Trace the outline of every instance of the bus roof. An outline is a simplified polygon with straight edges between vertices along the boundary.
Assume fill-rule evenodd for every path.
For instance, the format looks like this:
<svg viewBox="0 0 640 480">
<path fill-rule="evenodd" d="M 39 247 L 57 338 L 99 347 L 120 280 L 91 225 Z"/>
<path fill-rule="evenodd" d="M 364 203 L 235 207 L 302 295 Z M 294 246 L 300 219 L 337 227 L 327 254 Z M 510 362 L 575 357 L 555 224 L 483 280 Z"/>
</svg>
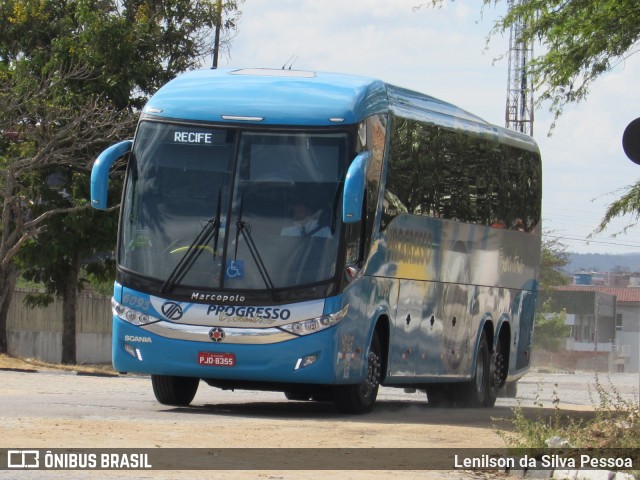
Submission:
<svg viewBox="0 0 640 480">
<path fill-rule="evenodd" d="M 377 113 L 392 113 L 402 117 L 441 125 L 446 128 L 461 129 L 525 148 L 538 150 L 530 137 L 491 124 L 453 105 L 430 96 L 391 85 L 375 79 L 351 75 L 310 71 L 251 68 L 253 69 L 211 69 L 188 72 L 167 83 L 149 101 L 143 110 L 143 114 L 162 118 L 223 123 L 264 125 L 329 126 L 358 123 L 368 116 Z"/>
</svg>

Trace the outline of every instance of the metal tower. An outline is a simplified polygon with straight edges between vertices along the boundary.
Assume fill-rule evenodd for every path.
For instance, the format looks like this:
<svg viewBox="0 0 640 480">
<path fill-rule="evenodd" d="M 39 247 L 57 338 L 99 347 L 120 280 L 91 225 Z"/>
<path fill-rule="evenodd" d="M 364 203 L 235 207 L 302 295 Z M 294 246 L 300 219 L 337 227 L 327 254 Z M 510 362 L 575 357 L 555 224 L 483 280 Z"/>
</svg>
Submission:
<svg viewBox="0 0 640 480">
<path fill-rule="evenodd" d="M 521 17 L 511 25 L 508 63 L 508 79 L 506 109 L 505 115 L 506 127 L 533 136 L 534 111 L 533 106 L 533 89 L 527 78 L 527 67 L 529 62 L 533 57 L 533 45 L 522 39 L 522 33 L 526 25 L 526 20 Z M 529 0 L 509 0 L 509 10 Z"/>
</svg>

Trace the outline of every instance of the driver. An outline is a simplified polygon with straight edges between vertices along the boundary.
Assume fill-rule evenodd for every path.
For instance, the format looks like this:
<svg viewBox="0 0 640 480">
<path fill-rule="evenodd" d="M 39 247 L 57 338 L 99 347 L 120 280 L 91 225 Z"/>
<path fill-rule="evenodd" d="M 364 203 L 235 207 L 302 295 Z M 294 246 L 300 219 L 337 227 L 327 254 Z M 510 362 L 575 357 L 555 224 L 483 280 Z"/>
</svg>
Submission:
<svg viewBox="0 0 640 480">
<path fill-rule="evenodd" d="M 282 229 L 281 236 L 308 236 L 326 238 L 331 237 L 331 230 L 326 226 L 320 225 L 318 220 L 322 213 L 321 209 L 314 213 L 309 206 L 302 202 L 297 202 L 293 207 L 292 214 L 293 220 L 293 224 Z"/>
</svg>

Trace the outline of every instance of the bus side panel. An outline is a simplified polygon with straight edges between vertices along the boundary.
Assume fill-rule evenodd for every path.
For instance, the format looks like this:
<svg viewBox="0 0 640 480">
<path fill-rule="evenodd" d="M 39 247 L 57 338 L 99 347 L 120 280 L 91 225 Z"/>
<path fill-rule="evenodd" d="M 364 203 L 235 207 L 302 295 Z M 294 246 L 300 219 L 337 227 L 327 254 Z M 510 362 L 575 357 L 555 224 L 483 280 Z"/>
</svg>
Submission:
<svg viewBox="0 0 640 480">
<path fill-rule="evenodd" d="M 490 331 L 497 332 L 497 324 L 502 318 L 509 322 L 513 337 L 509 343 L 509 375 L 528 369 L 535 302 L 535 291 L 540 239 L 537 235 L 471 224 L 466 224 L 413 215 L 399 215 L 394 218 L 374 244 L 372 259 L 366 267 L 372 274 L 395 279 L 398 290 L 389 296 L 392 325 L 387 384 L 418 383 L 470 379 L 474 371 L 480 335 L 485 320 L 493 322 Z"/>
</svg>

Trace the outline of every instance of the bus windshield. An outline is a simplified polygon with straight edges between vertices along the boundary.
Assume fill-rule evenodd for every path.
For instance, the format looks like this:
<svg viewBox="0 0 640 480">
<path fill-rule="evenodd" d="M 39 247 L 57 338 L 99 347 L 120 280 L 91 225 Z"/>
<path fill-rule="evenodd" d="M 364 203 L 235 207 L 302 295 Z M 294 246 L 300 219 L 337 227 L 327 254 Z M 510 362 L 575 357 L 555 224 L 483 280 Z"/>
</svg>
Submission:
<svg viewBox="0 0 640 480">
<path fill-rule="evenodd" d="M 328 281 L 335 276 L 341 225 L 338 206 L 348 154 L 348 133 L 244 132 L 240 130 L 142 121 L 138 130 L 128 172 L 122 209 L 121 233 L 118 259 L 121 267 L 128 271 L 158 282 L 166 293 L 174 288 L 205 289 L 273 290 Z"/>
</svg>

